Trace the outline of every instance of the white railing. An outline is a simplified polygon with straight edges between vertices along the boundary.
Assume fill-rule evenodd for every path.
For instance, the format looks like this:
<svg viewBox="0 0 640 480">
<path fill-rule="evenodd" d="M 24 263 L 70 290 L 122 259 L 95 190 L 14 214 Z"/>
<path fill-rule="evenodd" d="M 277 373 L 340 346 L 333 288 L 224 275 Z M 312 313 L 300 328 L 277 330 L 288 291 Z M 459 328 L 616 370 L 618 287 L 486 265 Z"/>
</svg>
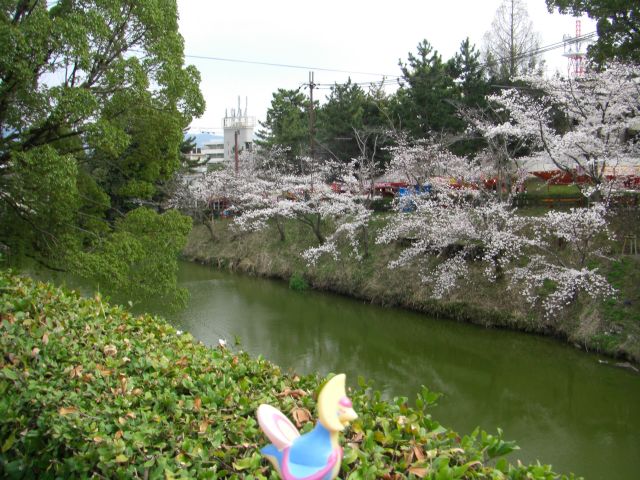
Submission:
<svg viewBox="0 0 640 480">
<path fill-rule="evenodd" d="M 255 117 L 245 116 L 239 117 L 225 117 L 223 120 L 223 128 L 251 128 L 255 126 Z"/>
</svg>

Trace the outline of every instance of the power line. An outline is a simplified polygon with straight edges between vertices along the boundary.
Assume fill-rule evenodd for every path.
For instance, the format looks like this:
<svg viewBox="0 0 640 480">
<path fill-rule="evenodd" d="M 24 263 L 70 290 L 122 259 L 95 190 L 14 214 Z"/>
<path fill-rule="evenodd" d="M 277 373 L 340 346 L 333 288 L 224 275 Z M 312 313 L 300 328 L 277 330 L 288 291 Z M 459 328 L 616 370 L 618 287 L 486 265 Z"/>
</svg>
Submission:
<svg viewBox="0 0 640 480">
<path fill-rule="evenodd" d="M 394 80 L 388 79 L 384 79 L 380 81 L 362 82 L 351 82 L 350 86 L 351 85 L 356 86 L 378 86 L 380 87 L 397 85 L 397 79 L 401 78 L 401 76 L 397 75 L 392 77 Z M 318 90 L 329 90 L 335 87 L 336 83 L 319 83 L 315 85 Z"/>
<path fill-rule="evenodd" d="M 570 40 L 564 40 L 530 50 L 531 51 L 524 52 L 515 56 L 513 60 L 521 60 L 525 58 L 536 56 L 562 47 L 568 43 L 575 43 L 592 39 L 598 34 L 594 31 L 578 37 L 576 37 Z M 510 57 L 502 57 L 494 60 L 493 62 L 496 63 L 502 62 L 510 60 Z M 485 62 L 480 65 L 486 67 L 490 65 L 490 62 Z"/>
<path fill-rule="evenodd" d="M 569 40 L 564 40 L 532 49 L 528 51 L 520 53 L 513 58 L 516 60 L 520 60 L 550 52 L 559 48 L 564 47 L 567 43 L 571 44 L 589 40 L 597 36 L 597 32 L 593 31 Z M 361 86 L 365 85 L 374 86 L 374 85 L 379 86 L 391 85 L 384 79 L 380 82 L 354 82 L 351 84 Z M 331 89 L 335 84 L 317 84 L 318 88 L 324 90 Z M 510 57 L 502 57 L 494 60 L 493 62 L 498 62 L 510 60 Z M 484 62 L 480 63 L 480 67 L 488 67 L 491 62 Z M 398 79 L 403 77 L 398 75 L 389 75 L 390 78 Z"/>
<path fill-rule="evenodd" d="M 556 49 L 563 47 L 568 43 L 576 43 L 592 39 L 598 34 L 594 31 L 568 40 L 560 41 L 533 49 L 519 54 L 514 57 L 516 61 L 550 52 Z M 387 85 L 391 86 L 393 85 L 384 79 L 380 82 L 353 82 L 352 85 L 365 86 L 383 86 Z M 317 88 L 321 90 L 329 90 L 333 88 L 335 84 L 316 84 Z M 492 61 L 497 63 L 500 62 L 510 60 L 510 57 L 502 57 Z M 482 67 L 488 67 L 492 62 L 483 62 L 479 64 Z M 398 79 L 402 77 L 398 75 L 388 76 L 391 78 Z"/>
<path fill-rule="evenodd" d="M 387 77 L 393 76 L 387 74 L 367 72 L 357 71 L 352 71 L 340 69 L 319 67 L 306 66 L 291 64 L 286 64 L 239 59 L 227 58 L 210 56 L 185 54 L 185 58 L 190 58 L 195 59 L 227 62 L 258 65 L 285 68 L 301 69 L 331 72 L 337 73 L 341 73 Z"/>
<path fill-rule="evenodd" d="M 395 75 L 369 72 L 355 71 L 333 68 L 306 66 L 294 64 L 288 64 L 272 62 L 267 62 L 212 56 L 204 55 L 184 54 L 185 58 L 214 61 L 266 66 L 280 68 L 305 69 L 311 71 L 321 71 L 339 73 L 344 73 L 358 75 L 367 75 L 383 77 L 386 79 L 399 79 L 402 75 Z M 514 60 L 520 60 L 525 58 L 539 55 L 556 49 L 562 47 L 568 43 L 576 43 L 581 41 L 588 40 L 596 36 L 596 32 L 594 31 L 572 39 L 568 41 L 564 40 L 530 50 L 522 53 L 516 56 Z M 382 82 L 355 82 L 354 85 L 382 85 L 386 83 L 384 79 Z M 495 59 L 494 62 L 499 62 L 509 60 L 509 56 Z M 333 84 L 317 84 L 318 87 L 331 87 Z M 144 54 L 146 52 L 134 49 L 131 49 L 132 52 Z M 488 67 L 489 62 L 479 64 L 484 67 Z"/>
</svg>

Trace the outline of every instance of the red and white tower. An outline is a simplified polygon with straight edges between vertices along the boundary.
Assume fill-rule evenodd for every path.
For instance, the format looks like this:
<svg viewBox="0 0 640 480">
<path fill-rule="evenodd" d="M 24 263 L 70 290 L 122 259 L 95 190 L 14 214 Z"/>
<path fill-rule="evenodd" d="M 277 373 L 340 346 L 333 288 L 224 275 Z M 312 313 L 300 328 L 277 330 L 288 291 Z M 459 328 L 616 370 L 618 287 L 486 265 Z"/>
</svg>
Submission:
<svg viewBox="0 0 640 480">
<path fill-rule="evenodd" d="M 575 38 L 568 34 L 563 36 L 564 46 L 564 51 L 563 56 L 567 57 L 568 61 L 568 74 L 577 77 L 582 76 L 585 71 L 585 63 L 586 49 L 582 49 L 586 42 L 582 39 L 581 26 L 581 20 L 576 18 L 576 23 Z"/>
</svg>

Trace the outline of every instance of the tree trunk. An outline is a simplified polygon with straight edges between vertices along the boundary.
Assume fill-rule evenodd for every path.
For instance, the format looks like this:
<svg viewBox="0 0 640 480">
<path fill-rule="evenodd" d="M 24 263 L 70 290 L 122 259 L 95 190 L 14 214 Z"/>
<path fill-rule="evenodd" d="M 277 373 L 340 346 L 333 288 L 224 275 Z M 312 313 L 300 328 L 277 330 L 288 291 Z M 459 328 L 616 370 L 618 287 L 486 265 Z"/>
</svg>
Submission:
<svg viewBox="0 0 640 480">
<path fill-rule="evenodd" d="M 319 214 L 316 214 L 315 220 L 312 223 L 312 228 L 315 235 L 319 242 L 322 244 L 326 241 L 321 231 L 321 218 Z"/>
<path fill-rule="evenodd" d="M 203 221 L 203 223 L 209 231 L 212 242 L 213 241 L 217 240 L 214 230 L 214 219 L 213 215 L 209 218 L 205 217 Z"/>
<path fill-rule="evenodd" d="M 277 228 L 279 233 L 280 241 L 283 242 L 286 240 L 285 230 L 284 221 L 282 218 L 278 217 L 275 218 Z"/>
<path fill-rule="evenodd" d="M 368 258 L 369 256 L 369 241 L 368 228 L 365 226 L 362 227 L 362 232 L 361 241 L 363 249 L 363 258 Z"/>
</svg>

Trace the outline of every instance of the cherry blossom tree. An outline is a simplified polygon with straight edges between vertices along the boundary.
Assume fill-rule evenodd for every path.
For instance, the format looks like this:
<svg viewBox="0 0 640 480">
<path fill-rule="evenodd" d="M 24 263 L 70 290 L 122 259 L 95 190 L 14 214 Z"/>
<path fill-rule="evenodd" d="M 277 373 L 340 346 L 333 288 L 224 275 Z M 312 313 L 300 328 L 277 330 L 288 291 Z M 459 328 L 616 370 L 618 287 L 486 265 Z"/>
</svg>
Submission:
<svg viewBox="0 0 640 480">
<path fill-rule="evenodd" d="M 389 268 L 418 267 L 423 282 L 429 285 L 433 298 L 443 298 L 461 285 L 472 269 L 479 269 L 488 282 L 504 281 L 507 287 L 522 293 L 527 301 L 542 307 L 546 315 L 550 316 L 582 294 L 599 298 L 614 293 L 605 278 L 594 268 L 589 268 L 589 262 L 603 253 L 593 245 L 608 234 L 605 207 L 601 204 L 568 212 L 550 212 L 541 217 L 529 217 L 521 214 L 506 202 L 501 202 L 496 194 L 484 188 L 482 168 L 477 163 L 461 158 L 456 158 L 436 145 L 400 144 L 394 149 L 391 167 L 399 169 L 414 181 L 429 185 L 427 193 L 422 189 L 408 192 L 415 210 L 408 212 L 398 203 L 398 210 L 377 238 L 378 243 L 404 245 L 397 258 L 389 263 Z M 452 184 L 449 178 L 463 178 Z M 561 252 L 558 247 L 559 239 L 564 247 Z"/>
<path fill-rule="evenodd" d="M 547 159 L 558 169 L 566 173 L 586 175 L 595 186 L 603 184 L 613 168 L 619 168 L 627 163 L 637 165 L 640 146 L 638 135 L 638 118 L 640 111 L 640 67 L 614 64 L 602 72 L 590 72 L 583 77 L 571 78 L 551 78 L 531 77 L 526 79 L 531 89 L 507 89 L 489 99 L 498 106 L 498 110 L 508 113 L 506 121 L 484 129 L 485 137 L 490 141 L 498 136 L 507 134 L 514 137 L 529 139 L 535 151 L 531 157 Z M 559 112 L 566 117 L 567 123 L 566 131 L 559 131 L 554 126 L 554 116 Z M 532 89 L 536 92 L 544 92 L 541 96 L 532 93 Z"/>
<path fill-rule="evenodd" d="M 412 187 L 424 186 L 430 182 L 438 181 L 448 183 L 455 182 L 459 184 L 467 182 L 477 182 L 481 180 L 482 175 L 486 174 L 486 169 L 481 169 L 480 163 L 453 154 L 444 146 L 441 138 L 435 136 L 419 139 L 412 139 L 403 133 L 397 133 L 394 144 L 387 149 L 392 156 L 387 171 L 387 175 L 402 180 Z"/>
<path fill-rule="evenodd" d="M 195 174 L 185 174 L 178 178 L 173 194 L 167 204 L 167 208 L 174 208 L 190 216 L 197 222 L 206 226 L 215 240 L 214 221 L 217 216 L 237 210 L 239 204 L 257 202 L 261 199 L 261 194 L 268 188 L 262 180 L 256 175 L 260 164 L 258 158 L 250 152 L 241 152 L 239 167 L 237 171 L 233 162 L 224 162 L 221 169 Z"/>
<path fill-rule="evenodd" d="M 508 264 L 523 255 L 523 251 L 531 242 L 522 232 L 527 223 L 506 204 L 495 200 L 484 200 L 480 205 L 474 205 L 478 193 L 455 189 L 447 185 L 434 187 L 428 195 L 414 195 L 413 201 L 416 207 L 414 212 L 400 212 L 392 218 L 377 240 L 380 244 L 387 244 L 395 241 L 410 240 L 410 245 L 403 249 L 399 256 L 389 264 L 390 269 L 410 265 L 417 265 L 421 270 L 421 277 L 424 282 L 432 285 L 434 298 L 442 298 L 454 288 L 467 274 L 471 261 L 483 262 L 485 275 L 491 282 L 501 277 Z"/>
<path fill-rule="evenodd" d="M 359 129 L 353 128 L 353 134 L 357 144 L 359 153 L 348 165 L 349 171 L 354 175 L 358 182 L 360 191 L 366 194 L 365 203 L 370 207 L 375 191 L 374 186 L 377 178 L 384 173 L 384 168 L 381 161 L 378 157 L 379 152 L 387 139 L 393 137 L 392 133 L 386 130 L 374 128 L 367 128 Z"/>
<path fill-rule="evenodd" d="M 413 208 L 407 212 L 406 203 L 396 202 L 396 213 L 388 217 L 386 225 L 378 231 L 376 243 L 401 245 L 399 256 L 389 263 L 390 268 L 417 267 L 434 298 L 444 298 L 462 285 L 471 270 L 477 271 L 489 282 L 501 282 L 508 288 L 522 293 L 526 301 L 541 308 L 548 317 L 583 295 L 599 298 L 614 294 L 613 290 L 591 262 L 604 258 L 604 253 L 599 247 L 609 236 L 605 204 L 562 212 L 549 211 L 545 216 L 527 217 L 499 199 L 497 194 L 485 185 L 487 171 L 479 161 L 453 155 L 433 139 L 413 141 L 401 136 L 390 150 L 391 159 L 388 173 L 405 179 L 408 184 L 420 188 L 409 188 L 405 199 Z M 336 259 L 346 250 L 359 261 L 368 253 L 370 211 L 366 201 L 368 192 L 363 190 L 357 161 L 347 164 L 309 163 L 305 176 L 281 171 L 277 158 L 255 156 L 246 159 L 238 171 L 230 168 L 193 178 L 174 200 L 175 207 L 192 208 L 218 198 L 225 198 L 234 214 L 233 225 L 240 231 L 265 230 L 275 223 L 282 241 L 285 237 L 285 220 L 298 221 L 310 228 L 319 243 L 301 253 L 311 266 L 327 255 Z"/>
<path fill-rule="evenodd" d="M 484 110 L 460 107 L 459 114 L 468 126 L 467 134 L 474 138 L 483 138 L 486 144 L 485 148 L 476 154 L 476 159 L 486 172 L 491 174 L 495 181 L 494 185 L 499 197 L 503 202 L 509 200 L 512 187 L 521 185 L 527 173 L 523 161 L 520 157 L 527 154 L 535 142 L 535 137 L 524 133 L 504 122 L 505 113 L 499 106 L 498 110 L 489 104 Z"/>
<path fill-rule="evenodd" d="M 280 240 L 285 241 L 287 220 L 297 221 L 310 228 L 319 244 L 304 255 L 310 263 L 325 253 L 337 254 L 337 243 L 345 238 L 351 248 L 352 254 L 360 258 L 367 255 L 369 242 L 367 226 L 370 212 L 366 205 L 366 193 L 361 189 L 362 179 L 355 174 L 357 162 L 346 164 L 340 162 L 319 164 L 307 158 L 300 158 L 298 163 L 304 165 L 305 174 L 291 173 L 290 164 L 280 150 L 274 149 L 258 153 L 244 154 L 239 163 L 240 167 L 237 171 L 230 164 L 220 170 L 183 178 L 169 205 L 204 222 L 215 239 L 213 228 L 214 212 L 213 204 L 223 202 L 226 210 L 233 216 L 233 227 L 241 232 L 265 230 L 272 224 L 276 226 Z M 334 230 L 328 234 L 329 225 Z"/>
<path fill-rule="evenodd" d="M 409 189 L 407 199 L 414 207 L 414 211 L 407 212 L 406 203 L 398 202 L 396 215 L 392 217 L 377 239 L 380 244 L 410 240 L 410 245 L 403 249 L 398 258 L 389 263 L 390 269 L 415 264 L 421 269 L 421 280 L 432 285 L 433 297 L 440 298 L 450 292 L 467 273 L 470 260 L 477 260 L 485 263 L 485 275 L 492 281 L 499 277 L 507 264 L 522 254 L 523 249 L 530 243 L 528 238 L 520 234 L 526 223 L 505 203 L 498 202 L 496 196 L 483 188 L 484 171 L 478 163 L 452 154 L 438 144 L 426 141 L 410 142 L 406 139 L 399 139 L 397 147 L 392 148 L 391 169 L 406 178 L 410 184 L 429 188 Z"/>
<path fill-rule="evenodd" d="M 240 231 L 255 231 L 265 229 L 268 225 L 268 220 L 272 219 L 277 229 L 280 241 L 284 242 L 286 238 L 286 219 L 295 217 L 292 207 L 295 188 L 290 180 L 297 177 L 293 174 L 282 172 L 282 167 L 289 164 L 282 155 L 284 151 L 273 149 L 267 154 L 254 155 L 254 159 L 259 157 L 259 161 L 254 161 L 251 167 L 241 169 L 243 175 L 234 177 L 235 186 L 231 210 L 234 215 L 234 227 Z"/>
<path fill-rule="evenodd" d="M 615 291 L 598 269 L 588 267 L 588 262 L 600 258 L 607 258 L 603 249 L 597 242 L 603 238 L 613 239 L 612 234 L 608 227 L 606 203 L 599 203 L 587 208 L 572 208 L 568 212 L 551 211 L 542 217 L 535 218 L 530 221 L 537 229 L 539 238 L 535 245 L 536 249 L 530 257 L 527 266 L 513 268 L 513 285 L 517 285 L 518 289 L 531 305 L 541 304 L 547 317 L 570 304 L 583 292 L 594 298 L 602 298 L 614 295 Z M 545 298 L 537 293 L 546 285 L 551 287 L 551 291 Z M 552 249 L 554 244 L 560 245 L 561 249 Z"/>
<path fill-rule="evenodd" d="M 185 214 L 190 216 L 196 223 L 201 223 L 207 227 L 213 240 L 215 238 L 213 226 L 215 212 L 212 208 L 212 200 L 215 192 L 219 192 L 226 185 L 223 181 L 220 174 L 205 173 L 192 175 L 185 175 L 177 179 L 175 183 L 173 194 L 169 199 L 166 206 L 169 208 L 174 208 Z"/>
<path fill-rule="evenodd" d="M 346 243 L 350 255 L 359 260 L 369 257 L 371 208 L 374 200 L 376 179 L 384 172 L 384 167 L 378 156 L 380 150 L 390 150 L 384 144 L 397 136 L 393 131 L 377 128 L 367 128 L 359 129 L 353 128 L 353 134 L 358 147 L 358 155 L 349 162 L 334 162 L 328 165 L 328 175 L 333 181 L 333 191 L 341 193 L 332 200 L 333 205 L 324 205 L 334 210 L 333 215 L 334 231 L 318 246 L 307 249 L 303 254 L 309 265 L 314 265 L 325 254 L 338 261 L 340 254 L 339 243 Z"/>
<path fill-rule="evenodd" d="M 285 241 L 284 224 L 285 219 L 296 219 L 310 228 L 320 243 L 324 242 L 324 235 L 322 231 L 322 223 L 323 217 L 320 211 L 320 205 L 324 195 L 331 195 L 331 189 L 322 182 L 318 182 L 317 176 L 313 175 L 275 175 L 264 176 L 259 179 L 264 185 L 264 194 L 260 195 L 245 190 L 239 199 L 237 206 L 239 210 L 238 215 L 235 219 L 235 226 L 242 231 L 255 231 L 265 229 L 268 225 L 269 220 L 275 220 L 282 241 Z"/>
<path fill-rule="evenodd" d="M 353 173 L 352 164 L 326 163 L 321 165 L 310 165 L 305 175 L 282 174 L 275 170 L 260 173 L 259 179 L 264 182 L 271 195 L 261 195 L 259 200 L 249 201 L 247 192 L 240 201 L 240 213 L 235 219 L 235 224 L 240 230 L 249 231 L 261 230 L 267 227 L 269 220 L 275 219 L 277 225 L 283 219 L 294 219 L 309 227 L 319 243 L 319 247 L 312 247 L 304 256 L 311 263 L 324 253 L 338 254 L 336 243 L 341 237 L 346 237 L 356 256 L 363 256 L 359 253 L 360 244 L 366 253 L 368 238 L 363 233 L 370 214 L 363 201 L 364 197 L 359 188 L 359 180 Z M 333 223 L 335 230 L 327 237 L 325 232 L 328 223 Z M 329 180 L 339 180 L 330 185 Z M 281 239 L 285 238 L 281 229 Z"/>
<path fill-rule="evenodd" d="M 370 205 L 372 189 L 369 184 L 370 164 L 362 163 L 362 159 L 356 159 L 347 164 L 333 164 L 328 170 L 330 178 L 335 178 L 329 193 L 325 192 L 317 205 L 321 217 L 330 221 L 333 225 L 333 232 L 321 241 L 319 246 L 312 247 L 304 251 L 302 255 L 307 261 L 309 265 L 315 264 L 321 256 L 327 254 L 338 260 L 340 255 L 340 250 L 339 246 L 342 241 L 347 243 L 349 254 L 360 261 L 369 255 L 369 223 L 371 215 Z"/>
</svg>

